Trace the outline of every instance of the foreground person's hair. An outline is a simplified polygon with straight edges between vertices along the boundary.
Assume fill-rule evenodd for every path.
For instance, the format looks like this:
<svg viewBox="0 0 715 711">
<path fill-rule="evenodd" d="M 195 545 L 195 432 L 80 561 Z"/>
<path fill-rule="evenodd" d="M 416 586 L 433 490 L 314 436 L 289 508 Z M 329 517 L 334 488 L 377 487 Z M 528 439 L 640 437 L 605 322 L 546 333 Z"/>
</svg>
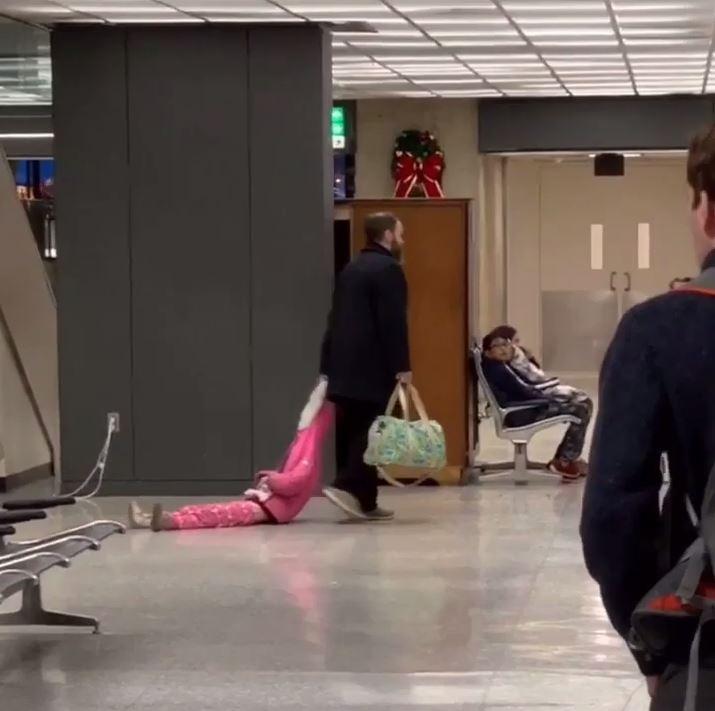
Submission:
<svg viewBox="0 0 715 711">
<path fill-rule="evenodd" d="M 697 208 L 700 204 L 702 193 L 706 193 L 711 202 L 715 202 L 715 125 L 698 133 L 691 141 L 687 165 L 687 176 L 688 182 L 693 191 L 693 208 Z"/>
</svg>

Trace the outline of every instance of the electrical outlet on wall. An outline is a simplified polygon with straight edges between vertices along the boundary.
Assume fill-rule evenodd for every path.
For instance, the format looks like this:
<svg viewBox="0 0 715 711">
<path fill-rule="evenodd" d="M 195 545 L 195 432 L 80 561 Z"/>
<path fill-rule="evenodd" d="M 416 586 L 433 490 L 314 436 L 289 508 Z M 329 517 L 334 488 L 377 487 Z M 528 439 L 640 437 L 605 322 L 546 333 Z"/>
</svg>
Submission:
<svg viewBox="0 0 715 711">
<path fill-rule="evenodd" d="M 120 415 L 116 412 L 111 412 L 113 413 L 108 413 L 107 418 L 108 428 L 116 433 L 120 432 Z"/>
</svg>

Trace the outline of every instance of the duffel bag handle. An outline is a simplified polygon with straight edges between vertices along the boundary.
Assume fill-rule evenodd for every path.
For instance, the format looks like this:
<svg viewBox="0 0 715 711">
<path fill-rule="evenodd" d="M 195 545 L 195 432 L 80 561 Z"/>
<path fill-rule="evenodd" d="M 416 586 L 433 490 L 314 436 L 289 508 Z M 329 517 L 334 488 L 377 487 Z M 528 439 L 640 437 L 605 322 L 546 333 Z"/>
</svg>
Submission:
<svg viewBox="0 0 715 711">
<path fill-rule="evenodd" d="M 409 385 L 409 393 L 418 415 L 421 420 L 426 423 L 429 422 L 429 417 L 423 401 L 417 389 L 414 385 Z"/>
<path fill-rule="evenodd" d="M 398 399 L 402 410 L 402 416 L 405 421 L 410 421 L 410 414 L 409 399 L 405 387 L 402 383 L 398 383 L 393 392 L 387 405 L 385 414 L 388 416 L 392 415 L 396 407 Z"/>
</svg>

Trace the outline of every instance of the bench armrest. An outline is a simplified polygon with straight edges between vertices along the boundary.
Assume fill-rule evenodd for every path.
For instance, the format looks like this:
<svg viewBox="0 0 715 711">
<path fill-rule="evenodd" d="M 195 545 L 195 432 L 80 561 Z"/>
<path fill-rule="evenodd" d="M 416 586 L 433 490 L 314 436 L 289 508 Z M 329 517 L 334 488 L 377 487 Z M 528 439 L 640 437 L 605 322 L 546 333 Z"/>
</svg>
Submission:
<svg viewBox="0 0 715 711">
<path fill-rule="evenodd" d="M 13 511 L 47 509 L 76 503 L 75 497 L 66 496 L 64 497 L 55 497 L 43 499 L 9 500 L 3 503 L 2 508 L 8 511 Z"/>
<path fill-rule="evenodd" d="M 548 406 L 550 402 L 548 399 L 536 399 L 527 401 L 514 403 L 503 410 L 505 416 L 516 412 Z"/>
<path fill-rule="evenodd" d="M 34 520 L 39 520 L 47 518 L 46 512 L 38 510 L 26 510 L 28 511 L 8 512 L 0 512 L 0 525 L 4 525 L 24 522 Z"/>
<path fill-rule="evenodd" d="M 0 525 L 0 539 L 4 536 L 10 536 L 15 534 L 16 530 L 14 526 L 8 525 Z"/>
</svg>

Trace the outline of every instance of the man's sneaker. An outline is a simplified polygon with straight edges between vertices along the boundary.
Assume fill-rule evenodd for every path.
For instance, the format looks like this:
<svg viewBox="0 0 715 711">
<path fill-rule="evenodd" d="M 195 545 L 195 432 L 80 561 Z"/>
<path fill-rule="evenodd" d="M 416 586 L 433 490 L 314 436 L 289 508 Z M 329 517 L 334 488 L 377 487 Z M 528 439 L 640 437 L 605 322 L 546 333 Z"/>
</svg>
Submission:
<svg viewBox="0 0 715 711">
<path fill-rule="evenodd" d="M 387 510 L 378 506 L 371 511 L 365 512 L 364 513 L 368 520 L 375 521 L 389 521 L 393 520 L 395 516 L 394 511 Z"/>
<path fill-rule="evenodd" d="M 353 519 L 364 520 L 368 520 L 368 516 L 363 512 L 357 499 L 349 493 L 333 487 L 325 487 L 323 492 L 327 499 Z"/>
<path fill-rule="evenodd" d="M 562 459 L 554 459 L 549 465 L 549 470 L 554 473 L 561 475 L 562 481 L 564 483 L 570 483 L 578 480 L 581 476 L 577 463 Z"/>
</svg>

